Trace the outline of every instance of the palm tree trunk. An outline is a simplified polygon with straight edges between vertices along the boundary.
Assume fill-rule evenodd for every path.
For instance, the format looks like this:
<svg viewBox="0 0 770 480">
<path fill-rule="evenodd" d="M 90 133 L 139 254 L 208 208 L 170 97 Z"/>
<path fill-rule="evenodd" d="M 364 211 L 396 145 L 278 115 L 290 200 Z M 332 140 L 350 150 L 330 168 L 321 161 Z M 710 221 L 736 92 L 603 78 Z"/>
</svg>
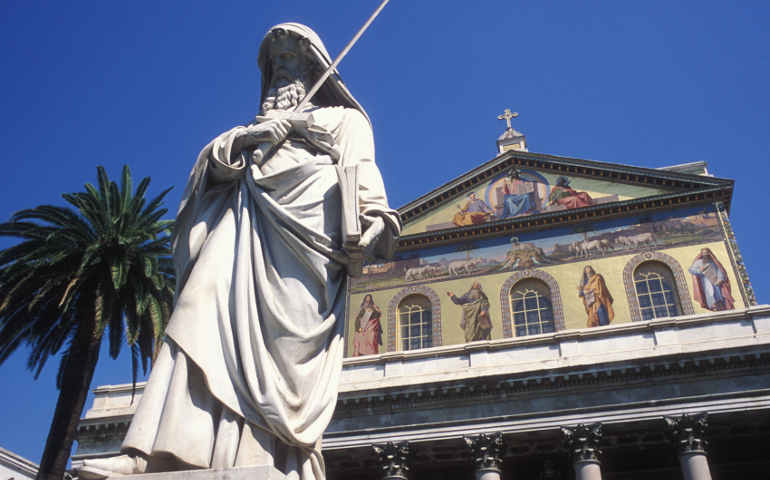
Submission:
<svg viewBox="0 0 770 480">
<path fill-rule="evenodd" d="M 69 356 L 65 360 L 60 392 L 36 480 L 62 480 L 69 458 L 76 431 L 87 396 L 99 354 L 100 338 L 94 338 L 93 329 L 88 325 L 82 325 L 70 349 Z M 84 331 L 82 336 L 80 330 Z"/>
</svg>

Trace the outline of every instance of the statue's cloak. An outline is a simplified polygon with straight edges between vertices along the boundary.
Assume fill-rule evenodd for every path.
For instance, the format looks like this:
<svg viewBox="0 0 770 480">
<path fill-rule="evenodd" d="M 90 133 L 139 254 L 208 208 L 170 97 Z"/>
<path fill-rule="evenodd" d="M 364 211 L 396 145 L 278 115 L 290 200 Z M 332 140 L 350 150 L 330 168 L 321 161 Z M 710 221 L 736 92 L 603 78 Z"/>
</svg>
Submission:
<svg viewBox="0 0 770 480">
<path fill-rule="evenodd" d="M 177 218 L 174 240 L 174 259 L 178 281 L 176 304 L 166 331 L 168 339 L 162 349 L 123 446 L 125 450 L 137 450 L 150 457 L 150 471 L 155 457 L 170 456 L 182 464 L 200 467 L 228 467 L 251 462 L 242 447 L 247 429 L 267 432 L 295 451 L 287 453 L 287 470 L 299 471 L 302 479 L 323 477 L 320 440 L 334 410 L 342 362 L 347 259 L 341 247 L 341 198 L 334 158 L 339 156 L 338 164 L 358 167 L 360 220 L 365 229 L 374 217 L 383 217 L 387 227 L 377 246 L 379 251 L 389 251 L 400 228 L 397 213 L 388 207 L 382 180 L 374 161 L 372 127 L 359 105 L 348 102 L 342 106 L 310 107 L 316 127 L 328 132 L 334 140 L 335 155 L 320 150 L 291 135 L 260 168 L 230 151 L 241 126 L 221 134 L 202 150 L 190 176 Z"/>
</svg>

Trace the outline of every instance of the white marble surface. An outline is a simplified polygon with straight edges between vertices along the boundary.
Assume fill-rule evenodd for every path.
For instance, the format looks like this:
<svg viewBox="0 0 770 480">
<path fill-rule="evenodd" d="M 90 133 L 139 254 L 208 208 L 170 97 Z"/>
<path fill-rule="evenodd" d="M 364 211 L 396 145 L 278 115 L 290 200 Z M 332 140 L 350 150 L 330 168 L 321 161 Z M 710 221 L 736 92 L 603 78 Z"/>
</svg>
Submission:
<svg viewBox="0 0 770 480">
<path fill-rule="evenodd" d="M 119 477 L 122 480 L 285 480 L 287 477 L 273 467 L 265 465 L 266 466 L 239 467 L 224 469 L 187 470 L 181 471 L 154 473 L 150 473 L 131 475 L 123 475 Z"/>
</svg>

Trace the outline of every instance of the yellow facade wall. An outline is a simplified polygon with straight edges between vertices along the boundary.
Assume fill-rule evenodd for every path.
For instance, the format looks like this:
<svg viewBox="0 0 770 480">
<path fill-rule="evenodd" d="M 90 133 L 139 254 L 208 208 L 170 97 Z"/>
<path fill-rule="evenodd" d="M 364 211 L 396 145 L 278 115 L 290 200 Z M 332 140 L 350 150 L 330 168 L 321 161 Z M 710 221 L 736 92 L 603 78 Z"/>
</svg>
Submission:
<svg viewBox="0 0 770 480">
<path fill-rule="evenodd" d="M 623 274 L 625 265 L 640 252 L 539 268 L 554 278 L 559 287 L 563 309 L 566 329 L 586 328 L 587 317 L 582 300 L 578 295 L 578 287 L 585 265 L 591 265 L 596 272 L 602 275 L 613 299 L 614 319 L 613 324 L 623 323 L 631 321 L 630 307 L 625 288 Z M 474 281 L 478 281 L 489 300 L 492 325 L 491 339 L 503 338 L 501 287 L 514 273 L 503 273 L 455 279 L 422 284 L 435 292 L 440 298 L 441 318 L 433 318 L 434 323 L 441 321 L 442 345 L 464 343 L 464 333 L 460 326 L 462 308 L 452 302 L 446 292 L 452 292 L 459 296 L 468 291 Z M 688 269 L 702 248 L 709 248 L 725 268 L 729 279 L 736 308 L 745 308 L 737 278 L 733 269 L 724 242 L 718 241 L 708 243 L 657 250 L 675 259 L 684 271 L 688 291 L 687 296 L 691 301 L 696 314 L 709 312 L 692 299 L 693 285 Z M 388 344 L 388 329 L 389 303 L 404 287 L 400 286 L 379 291 L 355 293 L 350 295 L 346 332 L 347 336 L 347 356 L 353 355 L 354 321 L 365 295 L 371 294 L 375 304 L 382 310 L 381 323 L 383 331 L 383 342 L 379 353 L 385 352 Z"/>
</svg>

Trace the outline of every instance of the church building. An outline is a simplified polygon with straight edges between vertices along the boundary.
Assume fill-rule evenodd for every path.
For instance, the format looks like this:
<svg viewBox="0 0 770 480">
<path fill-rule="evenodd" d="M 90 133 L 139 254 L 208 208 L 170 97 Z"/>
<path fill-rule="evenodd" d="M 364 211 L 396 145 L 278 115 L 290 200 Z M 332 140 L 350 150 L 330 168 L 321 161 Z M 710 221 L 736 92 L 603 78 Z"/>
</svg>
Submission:
<svg viewBox="0 0 770 480">
<path fill-rule="evenodd" d="M 393 260 L 364 266 L 363 275 L 351 279 L 348 288 L 344 367 L 336 411 L 323 439 L 329 479 L 494 480 L 599 480 L 766 478 L 770 465 L 766 451 L 770 436 L 770 305 L 758 305 L 729 220 L 734 181 L 710 174 L 703 162 L 653 169 L 528 152 L 525 135 L 511 127 L 512 112 L 505 110 L 506 129 L 497 140 L 498 155 L 398 209 L 404 226 Z M 81 422 L 76 460 L 116 453 L 135 407 L 130 385 L 97 387 L 94 404 Z"/>
</svg>

